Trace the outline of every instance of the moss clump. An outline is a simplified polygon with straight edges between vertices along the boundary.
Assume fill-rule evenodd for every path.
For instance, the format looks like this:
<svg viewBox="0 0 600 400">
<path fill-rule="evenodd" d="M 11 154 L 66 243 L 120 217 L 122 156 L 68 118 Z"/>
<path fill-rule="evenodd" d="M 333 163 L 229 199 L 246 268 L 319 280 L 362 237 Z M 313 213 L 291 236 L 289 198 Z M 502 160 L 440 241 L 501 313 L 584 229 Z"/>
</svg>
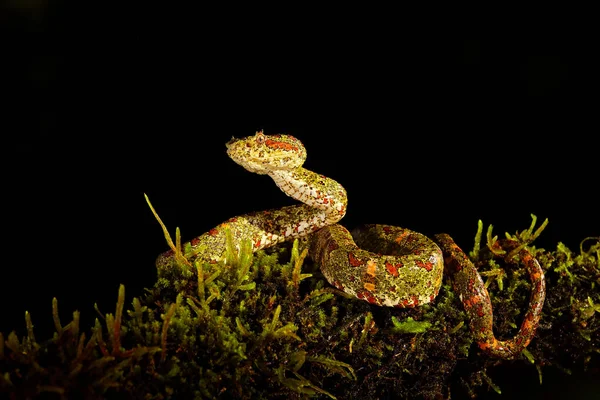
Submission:
<svg viewBox="0 0 600 400">
<path fill-rule="evenodd" d="M 252 254 L 247 243 L 237 250 L 230 240 L 226 264 L 205 264 L 184 258 L 178 235 L 175 243 L 168 239 L 179 260 L 174 268 L 159 271 L 159 280 L 142 298 L 134 297 L 126 308 L 125 289 L 120 287 L 115 313 L 102 315 L 88 332 L 80 330 L 78 312 L 65 327 L 59 322 L 56 298 L 53 303 L 56 334 L 50 340 L 37 342 L 28 313 L 26 317 L 27 334 L 19 339 L 14 332 L 0 338 L 0 393 L 17 398 L 30 398 L 51 393 L 57 398 L 195 398 L 227 398 L 258 399 L 318 397 L 351 399 L 424 397 L 436 398 L 462 394 L 476 395 L 489 390 L 502 391 L 490 378 L 492 367 L 519 363 L 538 369 L 540 380 L 548 367 L 568 371 L 583 370 L 598 362 L 600 318 L 600 244 L 597 239 L 586 241 L 576 254 L 560 243 L 554 251 L 534 248 L 530 242 L 538 235 L 531 228 L 513 235 L 537 257 L 546 272 L 547 296 L 542 319 L 534 340 L 518 361 L 505 361 L 486 357 L 473 343 L 461 302 L 446 283 L 433 304 L 405 310 L 373 306 L 346 296 L 328 285 L 315 265 L 305 261 L 299 242 Z M 520 269 L 503 270 L 504 265 L 496 260 L 496 238 L 488 231 L 486 248 L 481 249 L 481 227 L 471 256 L 487 277 L 495 313 L 495 330 L 508 338 L 516 332 L 530 293 L 527 275 Z"/>
</svg>

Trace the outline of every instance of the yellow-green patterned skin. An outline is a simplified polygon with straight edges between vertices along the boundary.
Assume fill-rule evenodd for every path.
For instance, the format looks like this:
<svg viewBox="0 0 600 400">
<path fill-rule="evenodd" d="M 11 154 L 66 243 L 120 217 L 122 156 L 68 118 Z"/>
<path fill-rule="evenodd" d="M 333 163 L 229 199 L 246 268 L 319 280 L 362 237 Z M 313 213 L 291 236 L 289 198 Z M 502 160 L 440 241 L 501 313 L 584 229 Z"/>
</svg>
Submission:
<svg viewBox="0 0 600 400">
<path fill-rule="evenodd" d="M 488 292 L 474 265 L 447 234 L 435 235 L 435 242 L 421 234 L 404 228 L 386 225 L 368 225 L 350 234 L 347 229 L 337 223 L 346 214 L 347 198 L 345 189 L 336 181 L 302 167 L 306 158 L 306 151 L 299 139 L 286 135 L 266 135 L 261 131 L 252 136 L 240 139 L 233 139 L 227 143 L 227 155 L 250 172 L 269 175 L 282 191 L 302 203 L 281 208 L 251 213 L 232 218 L 191 241 L 186 248 L 186 257 L 207 262 L 223 261 L 226 251 L 225 227 L 228 227 L 236 244 L 249 239 L 256 251 L 287 240 L 304 237 L 308 239 L 309 254 L 330 284 L 351 295 L 375 305 L 395 307 L 413 307 L 433 301 L 439 291 L 445 266 L 453 281 L 453 286 L 464 306 L 469 319 L 470 328 L 481 349 L 494 357 L 516 358 L 532 339 L 538 325 L 545 296 L 544 274 L 537 260 L 515 240 L 502 242 L 507 249 L 520 249 L 519 258 L 529 273 L 532 284 L 530 303 L 518 333 L 510 340 L 502 341 L 496 339 L 493 332 L 493 312 Z M 157 265 L 158 269 L 171 268 L 174 263 L 173 251 L 158 256 Z"/>
<path fill-rule="evenodd" d="M 337 224 L 322 229 L 312 236 L 310 252 L 311 256 L 320 266 L 322 273 L 331 284 L 349 294 L 373 304 L 384 306 L 411 307 L 428 303 L 436 297 L 442 282 L 443 268 L 443 259 L 442 252 L 436 244 L 424 235 L 404 228 L 386 225 L 366 225 L 352 235 L 344 226 Z"/>
</svg>

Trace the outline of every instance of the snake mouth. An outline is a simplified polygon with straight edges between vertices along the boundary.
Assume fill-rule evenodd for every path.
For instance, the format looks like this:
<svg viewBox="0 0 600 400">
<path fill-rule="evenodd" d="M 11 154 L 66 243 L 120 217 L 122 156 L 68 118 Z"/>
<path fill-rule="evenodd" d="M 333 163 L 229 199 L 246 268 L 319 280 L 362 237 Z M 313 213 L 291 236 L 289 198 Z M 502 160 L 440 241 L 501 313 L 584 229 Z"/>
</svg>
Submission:
<svg viewBox="0 0 600 400">
<path fill-rule="evenodd" d="M 241 148 L 237 145 L 242 139 L 232 137 L 226 144 L 226 152 L 229 157 L 237 163 L 240 164 L 243 162 L 243 158 L 240 153 Z"/>
</svg>

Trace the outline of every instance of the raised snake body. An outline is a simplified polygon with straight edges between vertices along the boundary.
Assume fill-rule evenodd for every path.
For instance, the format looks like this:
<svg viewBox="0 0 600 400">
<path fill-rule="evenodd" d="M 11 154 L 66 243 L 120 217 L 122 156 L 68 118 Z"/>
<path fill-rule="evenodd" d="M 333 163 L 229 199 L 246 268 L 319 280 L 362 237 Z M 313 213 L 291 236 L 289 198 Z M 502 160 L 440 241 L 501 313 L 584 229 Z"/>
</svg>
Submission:
<svg viewBox="0 0 600 400">
<path fill-rule="evenodd" d="M 536 330 L 545 296 L 544 274 L 536 259 L 524 248 L 518 254 L 529 273 L 532 283 L 532 293 L 529 308 L 524 317 L 520 330 L 510 341 L 497 341 L 492 330 L 493 315 L 489 295 L 475 267 L 447 234 L 435 235 L 436 243 L 423 235 L 407 229 L 388 225 L 369 225 L 352 236 L 347 229 L 337 223 L 346 213 L 347 200 L 346 191 L 338 182 L 302 167 L 306 157 L 306 151 L 300 140 L 288 135 L 266 135 L 261 131 L 250 137 L 234 139 L 227 143 L 227 155 L 250 172 L 269 175 L 284 193 L 304 203 L 272 210 L 251 213 L 232 218 L 191 241 L 192 255 L 202 261 L 211 262 L 222 260 L 225 253 L 225 227 L 229 228 L 236 244 L 248 238 L 256 251 L 290 239 L 310 236 L 310 257 L 319 265 L 324 276 L 336 288 L 372 304 L 381 306 L 412 307 L 428 303 L 434 300 L 440 288 L 445 264 L 447 273 L 451 275 L 454 288 L 459 295 L 469 318 L 471 330 L 480 348 L 493 356 L 504 358 L 514 358 L 528 345 Z M 160 255 L 157 261 L 158 268 L 166 268 L 173 263 L 173 252 L 169 251 Z M 519 243 L 506 240 L 503 244 L 506 249 L 515 249 Z"/>
</svg>

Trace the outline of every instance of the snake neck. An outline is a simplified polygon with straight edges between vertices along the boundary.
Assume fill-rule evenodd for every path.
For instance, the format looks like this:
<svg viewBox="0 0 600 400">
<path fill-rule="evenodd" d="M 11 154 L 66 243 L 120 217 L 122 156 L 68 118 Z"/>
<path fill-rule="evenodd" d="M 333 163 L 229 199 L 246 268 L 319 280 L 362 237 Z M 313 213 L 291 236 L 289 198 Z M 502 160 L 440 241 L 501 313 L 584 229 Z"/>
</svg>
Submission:
<svg viewBox="0 0 600 400">
<path fill-rule="evenodd" d="M 347 206 L 347 195 L 345 190 L 341 184 L 334 180 L 301 167 L 293 170 L 279 170 L 268 173 L 269 175 L 283 192 L 289 196 L 309 206 L 322 211 L 326 213 L 325 225 L 335 224 L 345 215 Z"/>
</svg>

